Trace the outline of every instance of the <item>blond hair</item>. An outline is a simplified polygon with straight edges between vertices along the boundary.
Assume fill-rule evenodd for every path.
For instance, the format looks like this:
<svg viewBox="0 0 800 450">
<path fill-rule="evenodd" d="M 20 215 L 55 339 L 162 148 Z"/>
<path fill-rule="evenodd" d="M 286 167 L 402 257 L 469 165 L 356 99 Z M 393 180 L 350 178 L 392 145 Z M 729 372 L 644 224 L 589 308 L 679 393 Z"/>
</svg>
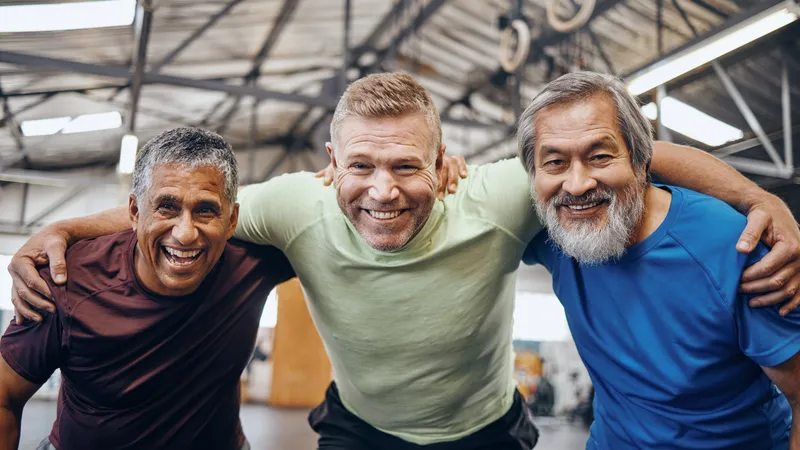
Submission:
<svg viewBox="0 0 800 450">
<path fill-rule="evenodd" d="M 434 154 L 438 152 L 442 139 L 441 125 L 438 111 L 429 92 L 411 76 L 401 73 L 380 73 L 370 75 L 354 82 L 345 90 L 334 112 L 330 128 L 331 140 L 335 149 L 338 145 L 338 133 L 344 120 L 352 116 L 368 118 L 394 118 L 417 114 L 423 116 L 431 132 L 431 144 Z"/>
</svg>

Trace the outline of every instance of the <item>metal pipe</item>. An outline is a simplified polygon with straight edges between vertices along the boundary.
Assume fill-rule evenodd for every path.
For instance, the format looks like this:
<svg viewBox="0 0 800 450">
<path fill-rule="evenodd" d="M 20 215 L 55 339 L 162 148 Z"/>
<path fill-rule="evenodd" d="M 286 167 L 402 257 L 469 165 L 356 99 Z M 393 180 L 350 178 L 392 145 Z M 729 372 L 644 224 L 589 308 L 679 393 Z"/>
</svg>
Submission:
<svg viewBox="0 0 800 450">
<path fill-rule="evenodd" d="M 169 64 L 183 51 L 222 18 L 230 12 L 230 11 L 243 0 L 232 0 L 227 4 L 223 8 L 208 19 L 205 24 L 196 30 L 167 55 L 151 67 L 151 72 L 157 73 L 165 66 Z"/>
<path fill-rule="evenodd" d="M 793 149 L 792 138 L 791 115 L 791 101 L 788 68 L 784 59 L 781 72 L 781 90 L 783 121 L 784 158 L 785 165 L 789 168 L 793 170 Z"/>
<path fill-rule="evenodd" d="M 134 51 L 132 69 L 133 67 L 133 73 L 131 80 L 130 104 L 127 130 L 132 134 L 135 130 L 135 126 L 139 100 L 144 79 L 147 51 L 152 25 L 153 7 L 152 0 L 139 0 L 137 8 L 135 33 L 136 37 L 136 46 Z"/>
</svg>

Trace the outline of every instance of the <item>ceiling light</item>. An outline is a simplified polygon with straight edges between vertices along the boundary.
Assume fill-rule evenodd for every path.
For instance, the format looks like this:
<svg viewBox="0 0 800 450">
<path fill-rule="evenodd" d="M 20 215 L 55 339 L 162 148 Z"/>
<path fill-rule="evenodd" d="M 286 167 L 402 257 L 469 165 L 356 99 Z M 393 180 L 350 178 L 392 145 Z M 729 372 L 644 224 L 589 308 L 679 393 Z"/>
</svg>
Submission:
<svg viewBox="0 0 800 450">
<path fill-rule="evenodd" d="M 785 1 L 777 5 L 747 19 L 740 23 L 672 56 L 667 58 L 628 77 L 628 90 L 635 95 L 639 95 L 712 61 L 732 51 L 758 39 L 797 20 L 798 15 L 790 10 Z"/>
<path fill-rule="evenodd" d="M 741 140 L 744 134 L 741 130 L 704 113 L 672 97 L 666 97 L 662 102 L 662 117 L 661 124 L 665 127 L 697 141 L 716 147 L 731 141 Z M 653 102 L 642 107 L 642 111 L 650 120 L 656 120 L 658 115 L 657 108 Z"/>
<path fill-rule="evenodd" d="M 127 134 L 123 136 L 121 143 L 120 158 L 118 168 L 118 172 L 122 174 L 133 174 L 138 144 L 138 139 L 135 135 Z"/>
<path fill-rule="evenodd" d="M 128 26 L 132 24 L 135 16 L 136 6 L 136 0 L 104 0 L 97 1 L 20 5 L 4 6 L 0 7 L 0 33 L 54 31 L 109 27 L 120 26 Z"/>
<path fill-rule="evenodd" d="M 103 113 L 82 115 L 75 118 L 64 127 L 62 133 L 66 134 L 95 131 L 113 129 L 119 128 L 122 124 L 122 118 L 120 112 L 115 111 Z"/>
<path fill-rule="evenodd" d="M 71 117 L 55 117 L 57 118 L 52 118 L 23 121 L 20 125 L 20 127 L 24 136 L 43 136 L 55 134 L 59 132 L 71 121 Z"/>
</svg>

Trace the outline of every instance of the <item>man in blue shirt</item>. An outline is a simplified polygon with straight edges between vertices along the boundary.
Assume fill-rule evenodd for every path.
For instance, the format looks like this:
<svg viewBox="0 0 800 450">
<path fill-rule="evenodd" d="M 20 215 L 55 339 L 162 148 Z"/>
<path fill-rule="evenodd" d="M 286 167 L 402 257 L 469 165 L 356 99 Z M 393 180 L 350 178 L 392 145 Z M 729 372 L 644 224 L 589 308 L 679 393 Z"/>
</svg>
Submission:
<svg viewBox="0 0 800 450">
<path fill-rule="evenodd" d="M 651 126 L 621 82 L 607 75 L 585 72 L 565 75 L 544 88 L 520 118 L 518 138 L 522 160 L 531 178 L 536 209 L 549 231 L 540 233 L 528 246 L 523 262 L 544 265 L 553 276 L 553 288 L 564 307 L 575 342 L 596 388 L 595 415 L 587 450 L 682 449 L 800 450 L 800 425 L 792 422 L 792 412 L 800 413 L 800 313 L 792 312 L 782 318 L 777 308 L 749 308 L 748 297 L 738 292 L 741 273 L 768 252 L 763 246 L 749 255 L 738 253 L 734 247 L 747 219 L 719 200 L 681 188 L 649 184 L 648 168 L 652 153 Z"/>
</svg>

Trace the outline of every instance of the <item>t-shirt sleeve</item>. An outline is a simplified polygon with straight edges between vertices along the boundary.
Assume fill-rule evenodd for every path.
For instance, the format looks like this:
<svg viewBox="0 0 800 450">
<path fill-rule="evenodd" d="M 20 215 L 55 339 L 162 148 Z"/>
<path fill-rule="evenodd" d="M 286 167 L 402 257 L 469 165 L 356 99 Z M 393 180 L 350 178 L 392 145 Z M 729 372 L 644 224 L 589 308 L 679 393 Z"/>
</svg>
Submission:
<svg viewBox="0 0 800 450">
<path fill-rule="evenodd" d="M 480 210 L 485 219 L 490 220 L 510 233 L 523 242 L 528 242 L 543 228 L 533 208 L 530 179 L 518 157 L 473 167 L 466 180 L 467 184 L 465 200 L 480 205 Z"/>
<path fill-rule="evenodd" d="M 244 187 L 237 195 L 240 207 L 238 223 L 235 233 L 235 237 L 244 241 L 264 245 L 273 245 L 283 250 L 310 219 L 319 214 L 320 205 L 315 202 L 325 188 L 322 181 L 309 172 L 299 172 L 280 176 L 265 182 Z"/>
<path fill-rule="evenodd" d="M 554 250 L 548 240 L 547 232 L 545 231 L 540 233 L 531 240 L 525 250 L 523 255 L 522 262 L 527 265 L 531 265 L 542 264 L 551 274 L 553 271 L 555 254 Z"/>
<path fill-rule="evenodd" d="M 42 321 L 38 323 L 27 319 L 20 326 L 13 319 L 0 340 L 0 353 L 11 368 L 19 375 L 32 383 L 39 385 L 45 383 L 59 366 L 61 358 L 61 327 L 58 309 L 56 313 L 42 312 Z M 58 295 L 55 291 L 53 295 Z"/>
<path fill-rule="evenodd" d="M 754 296 L 741 294 L 737 300 L 735 310 L 740 348 L 746 355 L 762 367 L 774 367 L 786 361 L 800 351 L 800 311 L 796 310 L 783 317 L 778 312 L 781 305 L 759 308 L 751 308 L 747 302 Z M 747 266 L 754 264 L 762 258 L 769 250 L 763 244 L 759 244 L 758 248 L 752 252 L 747 262 Z"/>
</svg>

